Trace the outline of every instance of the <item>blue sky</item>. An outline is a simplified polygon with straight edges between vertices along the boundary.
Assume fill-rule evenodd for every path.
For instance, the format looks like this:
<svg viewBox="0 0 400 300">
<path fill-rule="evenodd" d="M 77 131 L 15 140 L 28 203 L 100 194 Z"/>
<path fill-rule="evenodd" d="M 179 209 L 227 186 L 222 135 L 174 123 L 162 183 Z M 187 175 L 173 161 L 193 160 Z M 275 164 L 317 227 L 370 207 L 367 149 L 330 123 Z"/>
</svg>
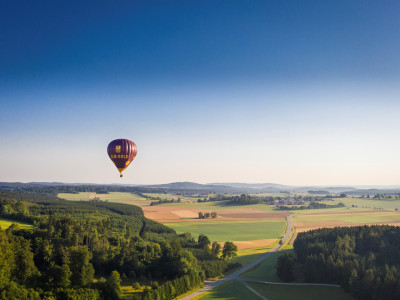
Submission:
<svg viewBox="0 0 400 300">
<path fill-rule="evenodd" d="M 86 2 L 8 1 L 0 4 L 0 141 L 0 181 L 50 181 L 116 183 L 160 183 L 178 181 L 214 182 L 233 181 L 318 185 L 329 184 L 397 184 L 400 173 L 399 139 L 400 87 L 400 3 L 393 1 L 150 1 Z M 138 144 L 138 155 L 121 181 L 106 154 L 106 146 L 113 138 L 129 137 Z"/>
</svg>

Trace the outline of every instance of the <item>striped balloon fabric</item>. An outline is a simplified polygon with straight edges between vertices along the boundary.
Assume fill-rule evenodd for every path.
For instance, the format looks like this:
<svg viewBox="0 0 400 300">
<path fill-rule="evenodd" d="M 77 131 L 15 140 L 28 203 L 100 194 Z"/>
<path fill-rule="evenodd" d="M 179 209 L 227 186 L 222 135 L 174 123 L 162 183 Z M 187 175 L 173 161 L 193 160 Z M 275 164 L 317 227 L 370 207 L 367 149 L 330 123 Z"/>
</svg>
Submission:
<svg viewBox="0 0 400 300">
<path fill-rule="evenodd" d="M 137 152 L 137 148 L 136 144 L 132 141 L 128 139 L 116 139 L 109 143 L 107 150 L 109 156 L 121 174 L 120 177 L 122 177 L 122 172 L 126 169 L 136 156 Z"/>
</svg>

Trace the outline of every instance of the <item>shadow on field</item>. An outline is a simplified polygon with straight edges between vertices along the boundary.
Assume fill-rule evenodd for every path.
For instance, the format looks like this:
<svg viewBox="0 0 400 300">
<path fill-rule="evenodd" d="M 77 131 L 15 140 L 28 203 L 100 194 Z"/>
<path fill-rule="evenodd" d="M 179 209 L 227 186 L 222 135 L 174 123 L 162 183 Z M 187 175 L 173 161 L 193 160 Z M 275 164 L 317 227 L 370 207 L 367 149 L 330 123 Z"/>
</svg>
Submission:
<svg viewBox="0 0 400 300">
<path fill-rule="evenodd" d="M 283 250 L 271 253 L 267 258 L 247 271 L 239 275 L 241 278 L 253 280 L 269 281 L 276 282 L 281 282 L 281 280 L 277 277 L 275 267 L 277 260 L 279 256 L 286 252 L 290 251 L 292 250 Z"/>
<path fill-rule="evenodd" d="M 231 281 L 226 283 L 225 283 L 212 290 L 211 293 L 202 298 L 200 298 L 205 300 L 216 299 L 237 300 L 241 299 L 252 300 L 259 300 L 259 297 L 254 294 L 241 284 L 237 282 L 233 282 Z"/>
</svg>

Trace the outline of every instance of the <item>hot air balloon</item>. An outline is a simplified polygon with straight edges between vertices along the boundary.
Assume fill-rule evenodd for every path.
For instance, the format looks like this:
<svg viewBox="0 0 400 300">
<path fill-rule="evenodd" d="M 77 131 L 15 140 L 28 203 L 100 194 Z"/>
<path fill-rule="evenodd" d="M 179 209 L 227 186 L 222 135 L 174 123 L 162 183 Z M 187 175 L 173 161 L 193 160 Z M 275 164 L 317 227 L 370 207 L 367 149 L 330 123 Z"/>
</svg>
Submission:
<svg viewBox="0 0 400 300">
<path fill-rule="evenodd" d="M 136 144 L 132 141 L 128 139 L 116 139 L 109 143 L 107 150 L 109 156 L 117 168 L 120 173 L 120 177 L 123 177 L 122 173 L 129 165 L 135 157 L 137 153 L 137 149 Z"/>
</svg>

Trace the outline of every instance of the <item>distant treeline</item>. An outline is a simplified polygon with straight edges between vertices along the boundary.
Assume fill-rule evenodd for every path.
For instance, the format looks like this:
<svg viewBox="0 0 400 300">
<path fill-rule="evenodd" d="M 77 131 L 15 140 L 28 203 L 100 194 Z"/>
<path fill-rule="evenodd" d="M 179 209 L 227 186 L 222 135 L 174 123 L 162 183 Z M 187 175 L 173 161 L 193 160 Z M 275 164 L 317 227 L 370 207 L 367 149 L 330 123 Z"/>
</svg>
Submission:
<svg viewBox="0 0 400 300">
<path fill-rule="evenodd" d="M 198 199 L 198 203 L 209 202 L 224 201 L 224 205 L 241 205 L 264 204 L 273 204 L 277 201 L 318 201 L 329 200 L 333 199 L 331 195 L 322 196 L 306 195 L 295 195 L 273 196 L 257 196 L 245 194 L 237 195 L 228 195 L 224 194 L 222 195 L 218 194 L 218 195 L 207 198 L 202 199 Z"/>
<path fill-rule="evenodd" d="M 246 194 L 241 194 L 240 196 L 232 195 L 218 195 L 211 197 L 202 199 L 198 199 L 198 203 L 207 202 L 226 201 L 224 205 L 245 205 L 256 204 L 273 202 L 274 198 L 272 197 L 259 197 L 253 196 Z"/>
<path fill-rule="evenodd" d="M 81 192 L 86 192 L 102 194 L 106 194 L 112 192 L 124 192 L 137 194 L 144 193 L 168 193 L 168 190 L 163 188 L 155 188 L 137 187 L 131 186 L 109 185 L 61 185 L 30 184 L 6 183 L 0 183 L 0 190 L 4 190 L 18 192 L 31 192 L 44 195 L 44 194 L 56 196 L 60 193 L 66 193 L 77 194 Z M 144 195 L 143 195 L 143 197 L 149 197 Z"/>
<path fill-rule="evenodd" d="M 350 292 L 357 299 L 380 299 L 391 300 L 400 299 L 400 227 L 383 225 L 379 226 L 340 227 L 331 229 L 322 229 L 299 233 L 294 243 L 294 254 L 289 252 L 279 257 L 277 263 L 277 274 L 283 281 L 291 281 L 304 278 L 307 282 L 330 283 L 340 284 L 345 290 Z"/>
<path fill-rule="evenodd" d="M 400 199 L 400 195 L 397 194 L 395 195 L 379 194 L 375 194 L 377 195 L 374 195 L 373 199 L 384 200 L 398 200 Z M 366 197 L 369 198 L 369 195 Z"/>
<path fill-rule="evenodd" d="M 308 205 L 299 206 L 289 205 L 284 205 L 278 206 L 279 209 L 284 210 L 296 210 L 315 209 L 334 208 L 345 207 L 345 204 L 341 202 L 337 204 L 331 205 L 330 205 L 323 203 L 316 202 L 312 202 Z"/>
<path fill-rule="evenodd" d="M 17 192 L 32 192 L 40 194 L 47 194 L 55 196 L 60 193 L 69 193 L 76 194 L 80 192 L 101 193 L 119 192 L 134 193 L 152 193 L 165 194 L 170 193 L 178 195 L 186 195 L 190 196 L 197 195 L 207 195 L 209 191 L 200 190 L 195 188 L 191 189 L 157 187 L 137 186 L 115 185 L 107 185 L 85 184 L 68 185 L 59 183 L 52 184 L 48 183 L 16 183 L 0 182 L 0 190 L 5 190 Z"/>
<path fill-rule="evenodd" d="M 227 241 L 223 248 L 214 246 L 205 235 L 200 235 L 197 241 L 188 233 L 177 235 L 174 230 L 154 221 L 145 218 L 142 210 L 138 206 L 98 201 L 66 201 L 50 195 L 32 192 L 12 192 L 2 190 L 0 194 L 0 217 L 31 222 L 35 227 L 31 230 L 25 230 L 13 225 L 6 230 L 0 230 L 0 299 L 120 299 L 120 278 L 128 278 L 137 283 L 156 282 L 151 289 L 136 292 L 130 299 L 171 299 L 193 288 L 198 287 L 207 276 L 218 276 L 237 265 L 228 260 L 236 254 L 234 245 Z M 95 275 L 99 279 L 96 283 L 92 282 Z"/>
<path fill-rule="evenodd" d="M 310 194 L 323 195 L 327 195 L 332 194 L 328 191 L 320 190 L 311 190 L 306 192 Z"/>
</svg>

